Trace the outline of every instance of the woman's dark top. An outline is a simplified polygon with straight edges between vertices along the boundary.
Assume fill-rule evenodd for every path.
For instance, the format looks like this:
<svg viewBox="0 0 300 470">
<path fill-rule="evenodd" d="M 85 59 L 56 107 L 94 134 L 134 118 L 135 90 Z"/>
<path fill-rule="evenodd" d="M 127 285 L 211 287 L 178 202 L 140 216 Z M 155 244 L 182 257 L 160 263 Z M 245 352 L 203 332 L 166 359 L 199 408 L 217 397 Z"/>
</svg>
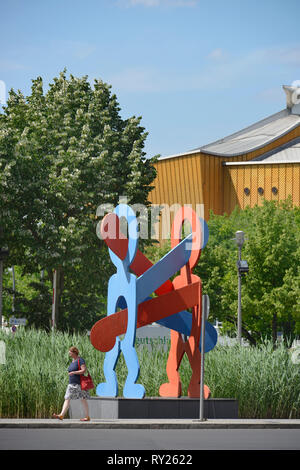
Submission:
<svg viewBox="0 0 300 470">
<path fill-rule="evenodd" d="M 80 366 L 85 363 L 84 359 L 80 357 L 78 357 L 74 362 L 72 361 L 68 369 L 68 372 L 71 372 L 80 370 L 81 366 L 80 368 L 78 362 L 79 359 Z M 79 384 L 80 386 L 80 376 L 79 374 L 75 374 L 70 376 L 69 377 L 69 384 Z"/>
</svg>

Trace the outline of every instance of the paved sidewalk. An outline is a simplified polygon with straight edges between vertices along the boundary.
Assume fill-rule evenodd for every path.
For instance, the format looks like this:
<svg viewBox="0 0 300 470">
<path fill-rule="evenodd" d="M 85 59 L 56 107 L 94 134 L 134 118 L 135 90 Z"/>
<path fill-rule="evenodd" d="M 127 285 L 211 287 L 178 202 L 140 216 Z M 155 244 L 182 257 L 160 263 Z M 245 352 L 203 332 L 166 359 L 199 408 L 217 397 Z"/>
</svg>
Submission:
<svg viewBox="0 0 300 470">
<path fill-rule="evenodd" d="M 300 429 L 300 419 L 291 420 L 287 419 L 210 419 L 203 421 L 195 419 L 114 419 L 93 419 L 89 422 L 82 422 L 77 419 L 66 419 L 62 421 L 51 419 L 0 419 L 0 428 L 38 428 L 42 429 L 64 428 L 111 429 Z"/>
</svg>

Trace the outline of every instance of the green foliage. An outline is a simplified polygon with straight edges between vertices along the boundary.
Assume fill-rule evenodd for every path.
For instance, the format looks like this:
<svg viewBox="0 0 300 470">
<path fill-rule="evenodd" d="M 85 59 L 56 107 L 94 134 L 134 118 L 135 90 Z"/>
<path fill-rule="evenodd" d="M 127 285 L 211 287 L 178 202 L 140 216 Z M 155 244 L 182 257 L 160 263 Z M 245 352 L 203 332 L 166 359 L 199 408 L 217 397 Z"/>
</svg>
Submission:
<svg viewBox="0 0 300 470">
<path fill-rule="evenodd" d="M 292 207 L 290 200 L 279 203 L 264 201 L 262 205 L 243 210 L 235 209 L 231 215 L 220 216 L 212 214 L 208 223 L 210 235 L 207 247 L 203 250 L 198 267 L 195 271 L 202 279 L 204 292 L 210 295 L 212 316 L 223 322 L 225 326 L 232 325 L 236 332 L 237 302 L 237 273 L 236 262 L 238 257 L 237 248 L 234 239 L 236 230 L 244 231 L 246 240 L 242 252 L 242 259 L 248 260 L 249 272 L 242 280 L 242 295 L 243 333 L 244 337 L 254 344 L 264 336 L 272 337 L 275 343 L 278 331 L 284 331 L 286 340 L 292 340 L 299 333 L 300 297 L 300 283 L 299 268 L 300 264 L 299 237 L 299 210 Z"/>
<path fill-rule="evenodd" d="M 24 274 L 37 274 L 43 269 L 45 273 L 45 282 L 51 286 L 53 269 L 59 269 L 62 276 L 59 327 L 85 327 L 99 317 L 108 279 L 112 269 L 105 244 L 97 238 L 95 230 L 97 223 L 96 210 L 99 205 L 109 203 L 115 206 L 119 201 L 119 196 L 126 196 L 129 204 L 148 204 L 148 193 L 152 188 L 151 184 L 155 177 L 154 160 L 146 159 L 143 149 L 147 134 L 140 124 L 141 119 L 134 116 L 127 119 L 120 118 L 120 109 L 115 95 L 111 93 L 109 86 L 100 80 L 95 80 L 93 89 L 86 77 L 77 78 L 63 71 L 49 86 L 48 92 L 44 92 L 42 77 L 32 80 L 31 95 L 26 97 L 19 91 L 11 90 L 4 111 L 0 116 L 0 225 L 3 230 L 0 243 L 9 247 L 10 255 L 6 265 L 21 265 Z M 41 295 L 42 289 L 36 285 L 37 297 Z M 72 316 L 76 310 L 76 322 L 72 324 Z M 48 304 L 48 314 L 50 318 L 52 304 Z"/>
<path fill-rule="evenodd" d="M 14 335 L 0 331 L 0 340 L 6 343 L 6 364 L 0 366 L 0 418 L 50 418 L 53 412 L 60 411 L 68 381 L 67 368 L 69 364 L 68 350 L 72 346 L 77 346 L 81 355 L 85 360 L 96 385 L 104 381 L 103 368 L 104 354 L 93 348 L 87 335 L 63 332 L 47 333 L 41 330 L 27 329 L 20 327 Z M 231 347 L 218 345 L 205 356 L 205 382 L 211 390 L 212 398 L 234 398 L 238 400 L 240 418 L 300 418 L 300 393 L 299 366 L 291 361 L 290 351 L 281 344 L 274 350 L 271 341 L 264 341 L 259 347 L 244 347 L 237 345 Z M 137 350 L 140 366 L 140 375 L 138 382 L 145 386 L 147 396 L 158 396 L 159 386 L 167 380 L 166 367 L 168 352 L 158 349 L 149 350 L 140 346 Z M 183 396 L 186 396 L 191 374 L 191 368 L 185 354 L 179 370 L 183 388 Z M 127 375 L 127 368 L 122 354 L 116 367 L 119 386 L 119 396 L 121 396 Z M 94 389 L 90 395 L 95 396 Z"/>
<path fill-rule="evenodd" d="M 19 317 L 26 317 L 28 324 L 26 325 L 40 327 L 48 329 L 50 325 L 49 306 L 52 302 L 50 281 L 46 282 L 39 277 L 41 276 L 34 273 L 30 275 L 24 275 L 20 266 L 14 266 L 16 284 L 14 292 L 13 287 L 13 281 L 11 268 L 9 268 L 4 271 L 3 305 L 3 310 L 7 319 L 12 316 Z"/>
</svg>

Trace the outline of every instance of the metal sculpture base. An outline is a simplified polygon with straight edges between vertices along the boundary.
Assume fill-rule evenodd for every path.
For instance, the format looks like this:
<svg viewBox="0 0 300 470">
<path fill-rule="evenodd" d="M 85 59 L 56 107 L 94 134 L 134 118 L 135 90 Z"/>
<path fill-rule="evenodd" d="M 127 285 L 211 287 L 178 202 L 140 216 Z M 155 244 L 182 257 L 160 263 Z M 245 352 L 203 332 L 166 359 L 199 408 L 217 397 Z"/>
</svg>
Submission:
<svg viewBox="0 0 300 470">
<path fill-rule="evenodd" d="M 174 398 L 150 397 L 146 397 L 142 399 L 129 399 L 121 397 L 111 398 L 92 397 L 88 400 L 90 416 L 94 419 L 199 419 L 199 408 L 200 400 L 186 397 Z M 234 399 L 222 398 L 211 398 L 204 401 L 204 418 L 209 419 L 233 419 L 238 418 L 238 401 Z M 69 414 L 71 419 L 78 419 L 82 417 L 83 410 L 81 400 L 71 400 Z"/>
</svg>

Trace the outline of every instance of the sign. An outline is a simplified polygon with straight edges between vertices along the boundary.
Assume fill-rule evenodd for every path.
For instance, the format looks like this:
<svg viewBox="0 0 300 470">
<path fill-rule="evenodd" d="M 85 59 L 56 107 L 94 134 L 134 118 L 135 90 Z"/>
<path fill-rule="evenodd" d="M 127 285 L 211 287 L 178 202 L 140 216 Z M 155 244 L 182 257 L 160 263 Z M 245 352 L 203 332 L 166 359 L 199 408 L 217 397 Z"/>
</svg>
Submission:
<svg viewBox="0 0 300 470">
<path fill-rule="evenodd" d="M 25 326 L 27 322 L 27 319 L 25 318 L 20 318 L 10 317 L 9 322 L 10 325 L 21 325 Z"/>
<path fill-rule="evenodd" d="M 300 364 L 300 349 L 299 347 L 295 349 L 292 353 L 292 357 L 291 357 L 293 364 Z"/>
<path fill-rule="evenodd" d="M 0 364 L 4 364 L 6 363 L 5 354 L 6 346 L 4 341 L 0 341 Z"/>
<path fill-rule="evenodd" d="M 135 345 L 138 347 L 147 347 L 150 351 L 153 349 L 157 349 L 161 348 L 168 352 L 170 345 L 170 329 L 164 327 L 155 323 L 154 324 L 148 325 L 137 329 L 136 334 L 136 340 Z"/>
</svg>

